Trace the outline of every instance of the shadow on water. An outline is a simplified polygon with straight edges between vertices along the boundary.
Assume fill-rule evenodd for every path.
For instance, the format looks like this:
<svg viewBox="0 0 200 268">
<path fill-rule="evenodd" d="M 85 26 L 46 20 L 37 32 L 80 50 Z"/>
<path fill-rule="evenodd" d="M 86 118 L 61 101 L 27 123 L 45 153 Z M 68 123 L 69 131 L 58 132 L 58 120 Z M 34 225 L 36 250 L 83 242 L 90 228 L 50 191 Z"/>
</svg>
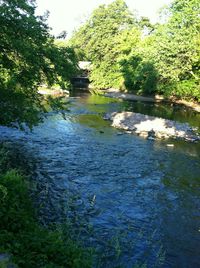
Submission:
<svg viewBox="0 0 200 268">
<path fill-rule="evenodd" d="M 87 245 L 96 247 L 97 252 L 94 267 L 132 267 L 136 264 L 145 264 L 149 267 L 199 267 L 200 259 L 199 255 L 200 241 L 199 233 L 200 221 L 198 209 L 200 204 L 199 197 L 200 175 L 200 143 L 195 144 L 172 140 L 164 141 L 150 141 L 134 135 L 124 134 L 120 136 L 118 130 L 111 128 L 109 122 L 102 120 L 102 113 L 127 109 L 139 112 L 164 113 L 164 108 L 140 103 L 123 102 L 103 97 L 89 95 L 85 94 L 70 98 L 69 110 L 65 114 L 66 119 L 56 113 L 50 113 L 43 124 L 34 128 L 33 133 L 24 133 L 6 128 L 1 129 L 1 139 L 9 139 L 20 144 L 38 158 L 37 165 L 34 175 L 34 179 L 37 183 L 37 205 L 39 209 L 39 217 L 44 224 L 47 222 L 62 221 L 70 217 L 74 230 L 74 236 L 79 238 Z M 179 114 L 182 121 L 192 121 L 197 126 L 196 121 L 197 117 L 184 114 L 182 119 L 182 109 Z M 172 112 L 168 116 L 174 117 L 177 112 Z M 174 147 L 168 147 L 167 143 L 173 143 Z"/>
</svg>

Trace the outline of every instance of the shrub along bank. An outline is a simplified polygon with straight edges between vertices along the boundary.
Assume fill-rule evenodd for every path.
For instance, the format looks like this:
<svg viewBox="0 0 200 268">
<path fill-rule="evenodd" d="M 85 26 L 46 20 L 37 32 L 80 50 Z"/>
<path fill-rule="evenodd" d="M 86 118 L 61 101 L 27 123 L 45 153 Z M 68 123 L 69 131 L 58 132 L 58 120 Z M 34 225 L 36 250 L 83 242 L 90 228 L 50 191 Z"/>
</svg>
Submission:
<svg viewBox="0 0 200 268">
<path fill-rule="evenodd" d="M 20 267 L 91 267 L 91 263 L 92 259 L 91 254 L 91 250 L 82 248 L 78 243 L 73 241 L 70 237 L 70 230 L 63 229 L 58 226 L 48 229 L 40 225 L 36 219 L 35 212 L 29 194 L 29 184 L 27 178 L 23 175 L 21 171 L 14 169 L 7 169 L 10 165 L 9 160 L 5 157 L 6 153 L 5 149 L 1 149 L 0 154 L 0 237 L 0 253 L 5 253 L 10 255 L 13 263 Z"/>
</svg>

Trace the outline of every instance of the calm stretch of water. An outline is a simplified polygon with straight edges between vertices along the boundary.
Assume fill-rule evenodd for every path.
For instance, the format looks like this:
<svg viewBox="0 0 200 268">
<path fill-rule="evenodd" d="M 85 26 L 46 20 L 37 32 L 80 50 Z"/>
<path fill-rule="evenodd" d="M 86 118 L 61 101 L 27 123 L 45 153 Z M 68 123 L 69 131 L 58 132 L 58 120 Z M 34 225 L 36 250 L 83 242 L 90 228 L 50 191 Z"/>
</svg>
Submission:
<svg viewBox="0 0 200 268">
<path fill-rule="evenodd" d="M 190 111 L 184 111 L 183 108 L 140 103 L 118 102 L 102 97 L 85 96 L 81 98 L 70 98 L 69 111 L 65 115 L 65 119 L 57 113 L 50 113 L 42 125 L 34 128 L 32 133 L 24 133 L 6 128 L 0 128 L 1 140 L 10 140 L 22 148 L 33 157 L 36 168 L 34 172 L 36 203 L 39 208 L 40 219 L 45 223 L 49 221 L 57 221 L 70 217 L 78 236 L 89 246 L 95 246 L 99 255 L 96 259 L 94 267 L 134 267 L 134 263 L 145 264 L 149 267 L 187 267 L 195 268 L 200 267 L 200 216 L 199 209 L 200 201 L 199 196 L 200 174 L 200 144 L 194 144 L 177 141 L 152 141 L 128 134 L 119 135 L 119 131 L 110 127 L 109 122 L 101 120 L 102 114 L 106 112 L 126 109 L 160 116 L 164 113 L 167 118 L 175 118 L 181 121 L 188 121 L 193 125 L 199 127 L 200 115 Z M 173 143 L 175 147 L 168 147 L 166 143 Z"/>
</svg>

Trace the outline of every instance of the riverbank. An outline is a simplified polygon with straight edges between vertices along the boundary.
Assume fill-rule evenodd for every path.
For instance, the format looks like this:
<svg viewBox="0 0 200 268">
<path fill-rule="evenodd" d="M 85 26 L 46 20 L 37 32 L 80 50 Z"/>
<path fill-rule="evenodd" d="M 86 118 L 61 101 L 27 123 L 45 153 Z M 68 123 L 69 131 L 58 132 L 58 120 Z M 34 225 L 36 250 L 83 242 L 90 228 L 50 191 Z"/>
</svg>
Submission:
<svg viewBox="0 0 200 268">
<path fill-rule="evenodd" d="M 0 267 L 83 267 L 91 267 L 92 260 L 90 251 L 86 248 L 82 248 L 78 242 L 73 240 L 70 236 L 71 230 L 74 227 L 56 225 L 45 227 L 40 224 L 36 216 L 36 212 L 33 206 L 32 201 L 30 196 L 31 184 L 27 176 L 23 175 L 23 171 L 13 162 L 13 152 L 6 149 L 7 148 L 0 143 L 0 202 L 1 206 L 0 215 Z"/>
<path fill-rule="evenodd" d="M 183 105 L 188 107 L 196 111 L 196 112 L 200 112 L 200 105 L 199 103 L 191 102 L 184 100 L 179 100 L 172 97 L 170 98 L 165 98 L 165 97 L 161 95 L 149 96 L 148 97 L 144 96 L 140 96 L 133 94 L 122 92 L 117 89 L 112 88 L 107 90 L 102 91 L 102 94 L 107 97 L 114 98 L 116 98 L 124 100 L 140 101 L 147 102 L 170 102 Z"/>
<path fill-rule="evenodd" d="M 181 139 L 192 142 L 200 140 L 200 136 L 196 133 L 194 128 L 190 127 L 188 123 L 181 123 L 174 121 L 156 117 L 142 114 L 140 113 L 126 112 L 122 112 L 118 113 L 116 112 L 114 113 L 109 113 L 103 118 L 112 121 L 112 126 L 116 128 L 122 129 L 130 132 L 135 133 L 145 138 L 152 139 L 166 139 L 170 138 Z"/>
</svg>

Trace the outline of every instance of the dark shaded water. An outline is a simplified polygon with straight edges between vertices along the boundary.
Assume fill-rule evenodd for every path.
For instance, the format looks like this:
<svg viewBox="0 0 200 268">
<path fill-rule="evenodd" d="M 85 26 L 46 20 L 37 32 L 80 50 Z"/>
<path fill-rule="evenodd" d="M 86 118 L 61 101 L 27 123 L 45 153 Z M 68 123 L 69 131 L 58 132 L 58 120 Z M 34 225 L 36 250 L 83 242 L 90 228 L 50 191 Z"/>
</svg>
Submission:
<svg viewBox="0 0 200 268">
<path fill-rule="evenodd" d="M 199 127 L 200 115 L 189 110 L 184 112 L 179 106 L 174 107 L 131 102 L 119 102 L 103 97 L 87 96 L 80 98 L 71 98 L 70 111 L 65 113 L 66 119 L 56 113 L 50 113 L 43 124 L 34 128 L 32 133 L 23 133 L 5 128 L 0 129 L 1 139 L 6 140 L 11 140 L 23 147 L 37 159 L 33 178 L 37 183 L 35 187 L 36 203 L 39 208 L 39 215 L 42 222 L 57 221 L 70 217 L 77 234 L 87 245 L 95 246 L 100 254 L 96 259 L 94 267 L 132 267 L 136 264 L 145 264 L 149 267 L 200 267 L 200 216 L 199 209 L 200 201 L 199 197 L 200 175 L 200 144 L 187 143 L 180 141 L 152 141 L 128 134 L 118 135 L 119 131 L 110 127 L 108 122 L 101 119 L 102 114 L 106 112 L 126 109 L 160 116 L 166 113 L 168 118 L 190 123 L 194 126 Z M 168 147 L 167 143 L 173 143 L 175 147 Z"/>
</svg>

